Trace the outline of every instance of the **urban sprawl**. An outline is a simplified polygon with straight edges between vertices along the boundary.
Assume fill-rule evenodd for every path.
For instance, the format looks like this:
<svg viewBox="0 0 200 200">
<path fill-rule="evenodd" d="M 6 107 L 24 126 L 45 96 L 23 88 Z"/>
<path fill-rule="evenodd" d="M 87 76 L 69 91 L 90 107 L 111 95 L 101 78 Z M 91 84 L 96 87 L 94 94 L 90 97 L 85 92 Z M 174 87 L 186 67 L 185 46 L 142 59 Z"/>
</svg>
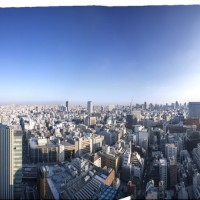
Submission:
<svg viewBox="0 0 200 200">
<path fill-rule="evenodd" d="M 93 101 L 88 101 L 86 106 L 72 106 L 71 102 L 67 101 L 62 105 L 0 105 L 0 199 L 79 199 L 97 199 L 101 200 L 110 199 L 200 199 L 200 102 L 191 102 L 182 104 L 178 102 L 163 105 L 144 102 L 143 104 L 97 106 Z"/>
</svg>

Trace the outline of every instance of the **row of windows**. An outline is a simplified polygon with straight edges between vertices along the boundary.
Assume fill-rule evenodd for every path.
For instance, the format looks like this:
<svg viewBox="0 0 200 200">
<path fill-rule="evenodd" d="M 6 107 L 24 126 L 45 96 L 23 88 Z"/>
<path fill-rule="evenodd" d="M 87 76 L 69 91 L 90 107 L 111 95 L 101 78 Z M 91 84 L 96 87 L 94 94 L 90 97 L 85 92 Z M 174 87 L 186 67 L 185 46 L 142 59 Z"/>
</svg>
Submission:
<svg viewBox="0 0 200 200">
<path fill-rule="evenodd" d="M 22 139 L 20 138 L 15 138 L 14 141 L 21 141 L 22 143 Z"/>
<path fill-rule="evenodd" d="M 22 166 L 22 162 L 18 162 L 14 164 L 14 167 L 21 167 Z"/>
<path fill-rule="evenodd" d="M 14 157 L 22 157 L 22 153 L 18 152 L 14 152 L 13 158 Z"/>
<path fill-rule="evenodd" d="M 22 158 L 22 154 L 15 154 L 14 156 L 14 160 L 16 158 Z"/>
<path fill-rule="evenodd" d="M 22 146 L 22 143 L 14 143 L 14 146 Z"/>
<path fill-rule="evenodd" d="M 22 146 L 20 145 L 16 145 L 12 148 L 15 150 L 23 151 L 22 150 Z"/>
</svg>

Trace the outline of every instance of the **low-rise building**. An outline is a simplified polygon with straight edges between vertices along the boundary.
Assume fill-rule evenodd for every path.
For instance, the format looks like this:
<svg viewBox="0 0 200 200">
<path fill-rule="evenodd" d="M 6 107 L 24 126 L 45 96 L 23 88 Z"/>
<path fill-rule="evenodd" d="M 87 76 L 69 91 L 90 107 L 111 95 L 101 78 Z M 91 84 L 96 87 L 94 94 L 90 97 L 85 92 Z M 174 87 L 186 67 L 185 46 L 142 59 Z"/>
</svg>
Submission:
<svg viewBox="0 0 200 200">
<path fill-rule="evenodd" d="M 107 168 L 111 168 L 115 170 L 115 173 L 117 173 L 119 169 L 120 159 L 120 155 L 119 153 L 115 151 L 115 149 L 109 146 L 104 147 L 107 149 L 102 149 L 102 150 L 98 152 L 98 154 L 101 158 L 101 166 L 103 167 L 107 166 Z"/>
</svg>

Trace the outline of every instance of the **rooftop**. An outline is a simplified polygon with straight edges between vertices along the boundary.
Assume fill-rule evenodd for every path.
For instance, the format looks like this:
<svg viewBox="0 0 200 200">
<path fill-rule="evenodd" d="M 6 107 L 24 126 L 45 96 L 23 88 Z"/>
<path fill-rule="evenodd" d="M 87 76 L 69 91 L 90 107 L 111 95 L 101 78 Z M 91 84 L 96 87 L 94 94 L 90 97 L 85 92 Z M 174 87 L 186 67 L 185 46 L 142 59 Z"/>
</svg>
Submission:
<svg viewBox="0 0 200 200">
<path fill-rule="evenodd" d="M 100 191 L 101 193 L 101 191 L 107 177 L 110 172 L 109 172 L 98 167 L 92 165 L 85 171 L 81 171 L 80 176 L 78 173 L 72 174 L 71 173 L 71 172 L 78 171 L 77 166 L 73 165 L 73 163 L 65 162 L 67 163 L 52 165 L 44 166 L 40 167 L 43 172 L 43 173 L 47 172 L 47 181 L 50 188 L 55 199 L 59 199 L 59 195 L 61 194 L 61 196 L 65 199 L 66 195 L 68 198 L 75 199 L 89 199 L 96 198 Z"/>
</svg>

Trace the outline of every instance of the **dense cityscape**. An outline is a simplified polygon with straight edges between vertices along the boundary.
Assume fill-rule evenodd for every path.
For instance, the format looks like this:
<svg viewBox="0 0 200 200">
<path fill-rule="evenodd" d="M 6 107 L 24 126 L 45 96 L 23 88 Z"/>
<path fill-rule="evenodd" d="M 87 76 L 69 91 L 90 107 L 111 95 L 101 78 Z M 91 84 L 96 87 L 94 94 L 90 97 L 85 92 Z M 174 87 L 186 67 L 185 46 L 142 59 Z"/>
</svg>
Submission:
<svg viewBox="0 0 200 200">
<path fill-rule="evenodd" d="M 141 104 L 135 104 L 131 101 L 130 105 L 113 105 L 103 106 L 93 105 L 93 101 L 88 101 L 86 106 L 72 106 L 68 100 L 64 105 L 1 105 L 0 110 L 0 137 L 1 147 L 0 194 L 1 199 L 104 199 L 121 199 L 125 198 L 132 199 L 200 199 L 200 159 L 200 102 L 192 102 L 182 104 L 177 102 L 163 105 L 153 104 L 145 102 Z"/>
<path fill-rule="evenodd" d="M 56 6 L 57 1 L 50 1 L 52 6 L 45 7 L 39 0 L 39 7 L 34 7 L 35 0 L 27 7 L 4 7 L 0 8 L 0 158 L 0 200 L 6 199 L 35 200 L 93 200 L 176 199 L 181 200 L 200 199 L 200 67 L 200 5 L 158 6 L 158 2 L 153 6 L 124 6 L 118 2 L 118 6 L 93 6 L 94 1 L 90 1 L 90 6 L 79 6 L 75 0 L 74 6 Z"/>
</svg>

